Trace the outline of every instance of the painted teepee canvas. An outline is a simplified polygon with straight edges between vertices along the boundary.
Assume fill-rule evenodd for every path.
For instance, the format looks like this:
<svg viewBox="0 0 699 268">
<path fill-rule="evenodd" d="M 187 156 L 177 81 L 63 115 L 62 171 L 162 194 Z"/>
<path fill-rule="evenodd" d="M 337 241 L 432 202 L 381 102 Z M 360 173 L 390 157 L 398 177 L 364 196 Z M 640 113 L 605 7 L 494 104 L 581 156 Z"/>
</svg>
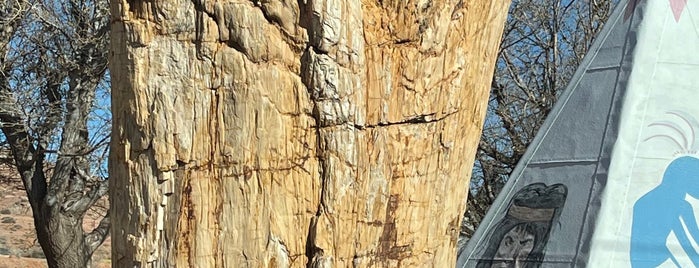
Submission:
<svg viewBox="0 0 699 268">
<path fill-rule="evenodd" d="M 686 0 L 622 0 L 599 35 L 596 41 L 529 148 L 469 243 L 459 251 L 458 267 L 699 267 L 699 88 L 699 2 Z"/>
</svg>

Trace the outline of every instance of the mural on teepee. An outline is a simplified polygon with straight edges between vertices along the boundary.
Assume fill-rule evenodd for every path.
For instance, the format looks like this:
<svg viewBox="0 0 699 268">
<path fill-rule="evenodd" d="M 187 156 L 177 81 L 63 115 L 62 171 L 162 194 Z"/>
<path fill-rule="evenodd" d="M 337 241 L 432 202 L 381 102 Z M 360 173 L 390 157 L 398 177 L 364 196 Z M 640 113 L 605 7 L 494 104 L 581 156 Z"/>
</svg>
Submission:
<svg viewBox="0 0 699 268">
<path fill-rule="evenodd" d="M 567 195 L 567 187 L 562 184 L 556 184 L 549 186 L 543 183 L 534 183 L 526 186 L 515 193 L 508 207 L 506 216 L 494 227 L 489 239 L 483 258 L 478 263 L 477 268 L 506 267 L 540 267 L 544 258 L 545 250 L 553 224 L 557 222 L 560 215 L 560 210 L 564 205 Z"/>
<path fill-rule="evenodd" d="M 699 57 L 694 53 L 699 45 L 697 26 L 699 22 L 699 4 L 683 0 L 654 1 L 645 0 L 645 11 L 634 58 L 635 62 L 622 114 L 621 130 L 612 158 L 608 182 L 602 202 L 619 204 L 613 206 L 609 205 L 601 211 L 592 244 L 593 251 L 591 265 L 601 265 L 641 267 L 699 267 L 699 253 L 697 245 L 699 238 L 699 159 L 697 152 L 699 135 L 699 106 L 694 104 L 699 80 L 696 75 L 699 70 Z"/>
<path fill-rule="evenodd" d="M 648 128 L 658 128 L 661 132 L 646 138 L 644 142 L 654 139 L 665 139 L 676 145 L 678 150 L 676 159 L 672 160 L 665 170 L 659 185 L 648 192 L 636 201 L 633 207 L 633 217 L 630 247 L 630 256 L 632 267 L 656 267 L 669 260 L 679 267 L 682 267 L 666 244 L 670 234 L 674 234 L 681 247 L 687 254 L 694 265 L 699 267 L 699 255 L 691 242 L 691 237 L 699 238 L 699 227 L 691 204 L 684 198 L 688 195 L 699 200 L 699 159 L 691 155 L 696 153 L 696 133 L 699 128 L 696 119 L 682 112 L 675 111 L 667 113 L 669 119 L 649 124 Z"/>
</svg>

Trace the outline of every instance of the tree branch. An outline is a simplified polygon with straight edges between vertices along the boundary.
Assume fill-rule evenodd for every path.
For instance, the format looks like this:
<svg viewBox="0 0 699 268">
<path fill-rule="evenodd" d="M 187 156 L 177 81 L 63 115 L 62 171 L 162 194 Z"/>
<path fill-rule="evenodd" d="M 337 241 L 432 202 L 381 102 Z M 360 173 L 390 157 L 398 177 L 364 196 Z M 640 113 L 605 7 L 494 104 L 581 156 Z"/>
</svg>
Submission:
<svg viewBox="0 0 699 268">
<path fill-rule="evenodd" d="M 89 255 L 92 255 L 97 248 L 104 242 L 109 235 L 110 226 L 111 224 L 109 211 L 107 213 L 101 220 L 99 225 L 88 234 L 86 235 L 84 239 Z"/>
<path fill-rule="evenodd" d="M 22 116 L 16 103 L 13 95 L 8 88 L 7 82 L 5 79 L 0 92 L 0 121 L 2 130 L 11 148 L 16 166 L 19 172 L 30 202 L 33 207 L 38 208 L 38 203 L 46 196 L 46 180 L 42 169 L 43 161 L 42 155 L 36 153 L 36 149 L 32 143 L 32 139 L 24 122 L 27 120 Z"/>
</svg>

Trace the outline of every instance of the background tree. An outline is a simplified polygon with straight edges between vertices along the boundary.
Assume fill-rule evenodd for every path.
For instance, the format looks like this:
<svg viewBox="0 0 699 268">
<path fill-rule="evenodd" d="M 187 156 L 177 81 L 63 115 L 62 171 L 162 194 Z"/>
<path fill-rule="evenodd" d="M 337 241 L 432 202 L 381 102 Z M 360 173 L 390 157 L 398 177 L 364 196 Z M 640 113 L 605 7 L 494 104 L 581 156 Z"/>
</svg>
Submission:
<svg viewBox="0 0 699 268">
<path fill-rule="evenodd" d="M 97 228 L 87 231 L 82 230 L 84 213 L 108 192 L 103 161 L 107 152 L 110 123 L 104 94 L 108 94 L 107 55 L 109 17 L 107 2 L 102 0 L 39 1 L 27 0 L 1 0 L 0 5 L 0 125 L 5 143 L 11 150 L 14 162 L 25 188 L 32 211 L 38 239 L 50 267 L 86 267 L 92 254 L 108 235 L 109 215 L 105 216 Z"/>
<path fill-rule="evenodd" d="M 591 45 L 595 37 L 611 14 L 613 8 L 619 1 L 611 0 L 577 1 L 565 0 L 514 0 L 511 5 L 500 48 L 491 87 L 491 93 L 483 132 L 476 157 L 466 211 L 462 225 L 461 242 L 465 243 L 471 236 L 522 156 L 556 101 L 559 94 L 566 86 Z"/>
</svg>

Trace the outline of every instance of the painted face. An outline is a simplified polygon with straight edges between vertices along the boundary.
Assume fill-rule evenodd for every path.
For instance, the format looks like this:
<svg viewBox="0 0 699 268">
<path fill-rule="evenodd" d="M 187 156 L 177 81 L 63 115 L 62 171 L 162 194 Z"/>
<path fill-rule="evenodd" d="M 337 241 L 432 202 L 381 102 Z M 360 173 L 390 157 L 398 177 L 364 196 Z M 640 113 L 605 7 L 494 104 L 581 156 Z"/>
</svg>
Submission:
<svg viewBox="0 0 699 268">
<path fill-rule="evenodd" d="M 526 262 L 528 256 L 534 247 L 535 235 L 526 229 L 525 224 L 519 224 L 506 233 L 500 243 L 497 251 L 494 257 L 494 261 L 490 268 L 507 268 L 522 267 Z"/>
</svg>

